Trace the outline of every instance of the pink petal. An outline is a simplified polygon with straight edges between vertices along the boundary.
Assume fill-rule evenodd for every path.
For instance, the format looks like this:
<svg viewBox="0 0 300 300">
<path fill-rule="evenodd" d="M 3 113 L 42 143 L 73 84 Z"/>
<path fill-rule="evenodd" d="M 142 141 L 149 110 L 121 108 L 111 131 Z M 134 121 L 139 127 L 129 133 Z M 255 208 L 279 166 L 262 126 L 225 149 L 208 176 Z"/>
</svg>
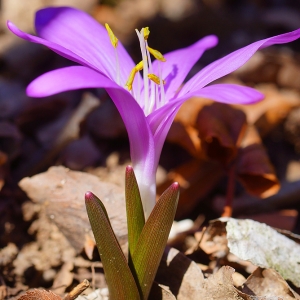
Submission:
<svg viewBox="0 0 300 300">
<path fill-rule="evenodd" d="M 166 81 L 165 88 L 166 94 L 166 98 L 169 99 L 173 98 L 175 94 L 193 66 L 200 58 L 205 51 L 215 46 L 218 42 L 217 36 L 212 35 L 211 36 L 207 36 L 201 39 L 192 45 L 188 47 L 176 50 L 168 53 L 164 55 L 166 62 L 161 62 L 162 74 L 162 78 Z M 159 74 L 158 67 L 158 61 L 154 61 L 153 64 L 154 73 L 158 75 Z"/>
<path fill-rule="evenodd" d="M 86 66 L 89 66 L 97 70 L 106 75 L 113 80 L 116 80 L 116 62 L 114 49 L 110 42 L 108 35 L 105 28 L 97 22 L 89 15 L 77 9 L 66 7 L 52 7 L 39 10 L 36 14 L 35 24 L 37 32 L 41 39 L 23 32 L 10 22 L 8 22 L 9 29 L 15 34 L 22 38 L 32 42 L 43 44 L 59 54 L 63 56 Z M 128 76 L 134 65 L 132 60 L 120 42 L 117 48 L 121 67 L 120 70 L 121 85 L 125 85 Z"/>
<path fill-rule="evenodd" d="M 300 37 L 300 28 L 298 30 L 258 41 L 240 49 L 235 51 L 228 55 L 212 63 L 204 68 L 199 72 L 192 78 L 187 82 L 179 93 L 178 97 L 182 96 L 188 92 L 193 90 L 197 90 L 218 79 L 234 71 L 240 67 L 250 59 L 257 50 L 267 47 L 274 44 L 282 44 L 290 42 L 295 40 Z"/>
<path fill-rule="evenodd" d="M 244 86 L 229 84 L 215 84 L 187 94 L 168 103 L 166 105 L 150 114 L 147 119 L 154 137 L 154 141 L 156 150 L 155 157 L 155 163 L 158 163 L 162 147 L 171 125 L 178 111 L 183 103 L 193 96 L 195 96 L 212 99 L 218 102 L 236 104 L 249 104 L 254 103 L 263 99 L 264 95 L 254 89 Z"/>
<path fill-rule="evenodd" d="M 27 90 L 28 96 L 39 97 L 43 97 L 52 95 L 60 92 L 77 89 L 86 88 L 105 88 L 115 104 L 124 122 L 129 136 L 131 157 L 134 168 L 140 189 L 145 210 L 149 214 L 155 203 L 155 195 L 156 191 L 155 180 L 155 175 L 157 166 L 154 162 L 155 151 L 153 137 L 150 129 L 145 117 L 144 113 L 136 101 L 129 92 L 115 83 L 105 76 L 89 68 L 81 66 L 74 66 L 52 71 L 44 74 L 36 79 L 28 86 Z"/>
</svg>

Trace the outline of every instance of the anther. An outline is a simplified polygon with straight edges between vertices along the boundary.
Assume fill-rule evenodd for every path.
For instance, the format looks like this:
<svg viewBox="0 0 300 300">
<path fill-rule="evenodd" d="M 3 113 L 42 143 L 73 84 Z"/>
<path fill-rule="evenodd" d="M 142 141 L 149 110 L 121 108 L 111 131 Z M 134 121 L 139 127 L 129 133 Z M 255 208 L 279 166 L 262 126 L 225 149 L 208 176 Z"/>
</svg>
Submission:
<svg viewBox="0 0 300 300">
<path fill-rule="evenodd" d="M 128 79 L 125 85 L 128 89 L 130 91 L 132 90 L 132 86 L 136 73 L 142 70 L 143 68 L 143 61 L 142 61 L 138 63 L 131 71 Z"/>
<path fill-rule="evenodd" d="M 114 34 L 110 27 L 107 23 L 105 23 L 105 27 L 108 33 L 111 43 L 112 44 L 114 48 L 116 48 L 118 44 L 118 39 Z"/>
<path fill-rule="evenodd" d="M 158 60 L 163 61 L 161 62 L 165 62 L 166 60 L 163 55 L 159 51 L 149 47 L 147 47 L 148 51 Z"/>
<path fill-rule="evenodd" d="M 140 61 L 135 67 L 135 68 L 137 71 L 141 71 L 143 68 L 143 61 Z"/>
<path fill-rule="evenodd" d="M 160 78 L 154 74 L 150 74 L 152 73 L 148 74 L 148 78 L 154 82 L 159 85 L 160 83 Z M 162 83 L 165 84 L 165 82 L 166 81 L 162 80 Z"/>
<path fill-rule="evenodd" d="M 144 41 L 145 40 L 147 40 L 150 34 L 150 32 L 149 27 L 146 27 L 142 29 L 141 32 L 141 34 L 143 30 Z"/>
</svg>

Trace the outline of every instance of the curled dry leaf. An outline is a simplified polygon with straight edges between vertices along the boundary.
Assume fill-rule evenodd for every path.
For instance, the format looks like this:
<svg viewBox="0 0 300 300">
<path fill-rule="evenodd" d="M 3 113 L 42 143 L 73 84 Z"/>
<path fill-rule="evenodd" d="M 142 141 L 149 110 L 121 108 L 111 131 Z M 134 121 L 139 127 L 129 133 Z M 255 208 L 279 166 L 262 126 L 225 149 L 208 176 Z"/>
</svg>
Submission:
<svg viewBox="0 0 300 300">
<path fill-rule="evenodd" d="M 202 285 L 204 280 L 204 277 L 201 270 L 196 263 L 191 260 L 174 248 L 169 248 L 171 249 L 166 249 L 161 261 L 155 280 L 157 282 L 164 285 L 164 286 L 168 286 L 170 290 L 176 298 L 178 300 L 199 299 L 203 299 L 199 295 L 202 289 Z"/>
<path fill-rule="evenodd" d="M 223 222 L 219 220 L 212 220 L 207 228 L 203 230 L 199 246 L 206 254 L 211 255 L 214 257 L 219 258 L 223 257 L 228 254 L 229 250 L 228 249 L 227 243 L 226 230 Z"/>
<path fill-rule="evenodd" d="M 221 300 L 244 299 L 240 296 L 241 292 L 237 290 L 234 286 L 232 277 L 235 270 L 229 266 L 225 266 L 220 269 L 213 275 L 206 279 L 204 277 L 201 270 L 196 263 L 192 261 L 175 249 L 171 248 L 166 251 L 163 257 L 156 277 L 156 281 L 168 287 L 177 300 L 188 300 L 193 299 L 210 300 L 212 299 L 217 300 Z M 155 299 L 169 299 L 163 297 L 161 298 L 152 298 Z"/>
<path fill-rule="evenodd" d="M 248 122 L 250 124 L 254 124 L 258 129 L 259 134 L 262 136 L 266 136 L 268 133 L 282 122 L 284 121 L 288 114 L 292 109 L 300 106 L 300 93 L 297 91 L 289 89 L 279 89 L 276 85 L 272 84 L 261 84 L 254 87 L 265 95 L 264 100 L 254 104 L 241 106 L 241 105 L 234 106 L 237 107 L 246 113 Z"/>
<path fill-rule="evenodd" d="M 27 177 L 21 180 L 19 185 L 27 194 L 29 198 L 38 203 L 42 204 L 43 209 L 50 220 L 54 222 L 78 253 L 84 248 L 86 240 L 90 243 L 90 239 L 86 237 L 87 233 L 92 239 L 91 229 L 85 207 L 84 198 L 85 191 L 93 191 L 101 200 L 104 204 L 110 217 L 112 226 L 121 245 L 125 245 L 127 238 L 127 232 L 125 206 L 123 191 L 120 187 L 111 183 L 102 181 L 97 177 L 88 173 L 72 171 L 61 166 L 59 167 L 52 167 L 46 172 L 31 177 Z"/>
<path fill-rule="evenodd" d="M 253 296 L 263 296 L 267 299 L 283 299 L 285 300 L 300 299 L 300 296 L 293 290 L 289 286 L 285 280 L 281 277 L 279 273 L 272 269 L 267 269 L 257 268 L 247 279 L 242 288 L 241 291 L 249 296 L 245 299 L 253 299 Z"/>
<path fill-rule="evenodd" d="M 203 199 L 211 190 L 217 183 L 224 174 L 223 168 L 220 168 L 219 164 L 215 162 L 200 160 L 196 159 L 192 159 L 186 163 L 176 168 L 167 175 L 167 179 L 160 185 L 158 186 L 157 191 L 158 194 L 162 194 L 164 190 L 174 182 L 178 182 L 180 186 L 180 194 L 178 206 L 176 214 L 176 218 L 183 218 L 187 216 L 195 207 L 198 203 L 199 199 Z"/>
<path fill-rule="evenodd" d="M 227 232 L 228 246 L 231 252 L 240 258 L 251 262 L 254 264 L 263 268 L 274 268 L 284 279 L 289 280 L 298 287 L 300 286 L 300 245 L 273 229 L 265 224 L 249 220 L 239 220 L 231 218 L 227 220 L 226 230 Z"/>
<path fill-rule="evenodd" d="M 197 97 L 193 97 L 183 104 L 177 114 L 172 124 L 166 139 L 170 142 L 176 143 L 181 146 L 196 158 L 203 158 L 203 153 L 201 150 L 201 143 L 199 139 L 198 131 L 195 127 L 196 122 L 198 114 L 205 105 L 210 105 L 214 101 L 206 99 Z"/>
<path fill-rule="evenodd" d="M 158 188 L 158 194 L 161 194 L 166 187 L 174 181 L 180 182 L 181 190 L 181 194 L 179 202 L 179 208 L 177 212 L 177 217 L 181 218 L 187 216 L 197 204 L 215 185 L 224 173 L 224 164 L 226 168 L 234 161 L 236 165 L 236 175 L 249 193 L 261 197 L 267 197 L 273 195 L 279 190 L 280 186 L 279 182 L 265 150 L 262 144 L 260 136 L 254 126 L 247 125 L 245 113 L 241 110 L 225 104 L 208 102 L 210 100 L 201 101 L 204 99 L 193 98 L 185 104 L 176 116 L 176 122 L 173 124 L 169 134 L 169 140 L 178 143 L 196 158 L 178 167 L 168 174 L 167 180 Z M 216 164 L 204 161 L 208 158 Z M 192 116 L 187 119 L 187 115 Z"/>
<path fill-rule="evenodd" d="M 245 113 L 228 105 L 220 103 L 213 103 L 212 105 L 203 107 L 199 113 L 197 118 L 196 125 L 201 141 L 202 148 L 208 158 L 218 161 L 224 164 L 227 164 L 233 160 L 237 153 L 238 148 L 246 126 L 246 117 Z"/>
<path fill-rule="evenodd" d="M 240 299 L 238 290 L 234 286 L 232 276 L 235 270 L 231 267 L 227 266 L 224 266 L 214 274 L 204 281 L 203 289 L 201 295 L 198 299 L 205 300 L 212 300 L 210 299 L 219 300 L 225 300 Z"/>
<path fill-rule="evenodd" d="M 69 261 L 65 262 L 57 274 L 54 280 L 52 287 L 52 289 L 56 291 L 56 293 L 61 294 L 65 293 L 66 289 L 66 288 L 70 287 L 73 281 L 74 275 L 74 274 L 72 271 L 74 267 L 74 265 L 72 261 Z"/>
<path fill-rule="evenodd" d="M 246 124 L 246 116 L 244 112 L 231 106 L 220 103 L 216 103 L 211 100 L 200 98 L 193 98 L 182 105 L 172 125 L 168 135 L 168 141 L 176 143 L 180 145 L 196 158 L 209 158 L 227 164 L 235 157 L 239 143 L 243 134 Z"/>
<path fill-rule="evenodd" d="M 254 144 L 241 149 L 238 157 L 237 168 L 237 174 L 239 179 L 247 191 L 251 194 L 264 198 L 269 197 L 273 195 L 279 191 L 280 185 L 279 181 L 269 160 L 264 147 L 260 144 Z"/>
<path fill-rule="evenodd" d="M 18 300 L 62 300 L 62 298 L 56 294 L 50 291 L 33 289 L 34 290 L 28 290 L 25 294 L 18 298 Z"/>
<path fill-rule="evenodd" d="M 237 175 L 239 179 L 245 188 L 249 193 L 263 198 L 271 196 L 278 192 L 280 185 L 279 181 L 276 175 L 273 167 L 269 159 L 266 151 L 263 145 L 262 145 L 260 137 L 255 127 L 253 126 L 248 126 L 247 130 L 238 154 L 236 163 L 237 165 Z"/>
<path fill-rule="evenodd" d="M 161 284 L 154 282 L 152 286 L 151 291 L 149 297 L 149 299 L 164 300 L 176 300 L 176 298 L 169 289 L 169 288 Z"/>
</svg>

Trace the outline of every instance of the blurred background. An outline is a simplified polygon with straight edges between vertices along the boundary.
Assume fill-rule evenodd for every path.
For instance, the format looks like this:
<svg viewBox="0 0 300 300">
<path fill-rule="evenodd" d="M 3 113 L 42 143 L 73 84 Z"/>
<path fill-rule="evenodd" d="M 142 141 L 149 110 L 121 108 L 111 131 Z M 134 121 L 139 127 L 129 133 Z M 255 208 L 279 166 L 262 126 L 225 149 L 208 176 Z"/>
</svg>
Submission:
<svg viewBox="0 0 300 300">
<path fill-rule="evenodd" d="M 2 265 L 5 284 L 11 288 L 10 295 L 16 295 L 29 287 L 51 287 L 60 282 L 53 282 L 61 268 L 67 264 L 65 257 L 74 257 L 79 255 L 65 245 L 64 234 L 60 234 L 60 223 L 54 230 L 52 221 L 45 217 L 44 209 L 54 198 L 45 193 L 44 204 L 27 197 L 38 184 L 20 188 L 18 184 L 23 178 L 47 171 L 48 167 L 62 165 L 72 170 L 83 171 L 97 176 L 104 182 L 112 182 L 124 188 L 124 167 L 130 160 L 127 134 L 118 112 L 106 93 L 102 89 L 72 91 L 41 99 L 33 99 L 26 96 L 26 86 L 39 75 L 51 70 L 74 64 L 42 46 L 20 40 L 7 30 L 6 21 L 10 20 L 21 29 L 34 34 L 34 14 L 38 9 L 48 6 L 72 6 L 84 10 L 101 23 L 108 23 L 136 62 L 140 61 L 139 43 L 134 29 L 149 26 L 150 30 L 149 45 L 163 53 L 188 46 L 207 35 L 214 34 L 219 37 L 219 44 L 205 53 L 192 69 L 188 78 L 211 62 L 239 48 L 256 41 L 300 28 L 300 1 L 286 0 L 100 0 L 0 0 L 0 247 L 7 250 L 0 252 L 0 272 Z M 254 87 L 267 96 L 260 104 L 245 107 L 214 104 L 208 99 L 191 99 L 184 104 L 175 120 L 163 149 L 157 177 L 159 195 L 173 180 L 180 181 L 181 191 L 177 220 L 188 218 L 193 220 L 192 231 L 196 231 L 204 224 L 222 214 L 229 192 L 233 201 L 233 216 L 250 218 L 264 222 L 275 227 L 300 233 L 300 56 L 300 40 L 291 43 L 273 47 L 257 52 L 247 64 L 235 72 L 218 81 L 242 84 Z M 64 283 L 67 287 L 86 278 L 91 278 L 91 261 L 85 260 L 86 265 L 76 262 L 70 282 Z M 77 222 L 78 207 L 73 207 L 70 198 L 69 213 L 64 216 L 62 224 L 68 216 L 69 228 Z M 173 244 L 180 249 L 188 249 L 185 237 Z M 61 248 L 55 258 L 51 249 L 59 243 Z M 75 235 L 79 245 L 83 246 L 84 237 Z M 52 208 L 60 213 L 63 208 L 52 204 Z M 66 249 L 75 253 L 65 255 Z M 232 166 L 236 166 L 236 173 L 232 173 Z M 98 286 L 104 286 L 102 278 Z M 16 255 L 23 253 L 23 259 Z M 220 134 L 219 128 L 226 130 Z M 86 215 L 83 207 L 81 214 Z"/>
</svg>

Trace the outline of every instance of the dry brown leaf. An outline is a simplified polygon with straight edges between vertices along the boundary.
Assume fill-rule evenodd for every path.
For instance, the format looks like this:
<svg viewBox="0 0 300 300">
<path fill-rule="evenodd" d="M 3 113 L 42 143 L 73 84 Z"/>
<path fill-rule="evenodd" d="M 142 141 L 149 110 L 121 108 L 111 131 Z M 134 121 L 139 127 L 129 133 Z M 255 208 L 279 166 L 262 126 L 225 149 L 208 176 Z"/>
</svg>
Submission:
<svg viewBox="0 0 300 300">
<path fill-rule="evenodd" d="M 197 98 L 191 98 L 179 112 L 176 117 L 176 121 L 173 125 L 173 129 L 169 132 L 169 141 L 175 142 L 183 147 L 198 160 L 193 160 L 175 169 L 173 172 L 169 173 L 167 181 L 158 188 L 158 193 L 161 194 L 168 185 L 173 181 L 179 181 L 181 188 L 181 195 L 179 206 L 184 205 L 178 210 L 177 217 L 183 217 L 195 207 L 200 198 L 210 190 L 217 181 L 211 181 L 207 185 L 207 177 L 202 176 L 205 171 L 203 171 L 205 158 L 219 162 L 227 167 L 230 163 L 236 159 L 236 172 L 238 177 L 248 192 L 259 197 L 266 197 L 275 194 L 279 189 L 280 185 L 266 152 L 261 144 L 261 139 L 256 129 L 252 126 L 247 125 L 245 113 L 241 110 L 225 104 L 208 102 L 211 101 Z M 213 179 L 220 178 L 223 171 L 221 166 L 215 166 Z M 200 188 L 204 178 L 206 183 L 204 190 Z"/>
<path fill-rule="evenodd" d="M 300 296 L 294 291 L 290 287 L 287 283 L 275 270 L 271 269 L 267 269 L 257 268 L 248 278 L 244 284 L 241 290 L 243 293 L 247 294 L 253 298 L 248 298 L 249 300 L 254 298 L 252 296 L 257 296 L 268 297 L 264 299 L 271 299 L 270 297 L 287 300 L 296 299 L 300 299 Z"/>
<path fill-rule="evenodd" d="M 7 289 L 6 285 L 2 285 L 1 283 L 0 288 L 0 300 L 4 300 L 6 298 L 7 294 Z"/>
<path fill-rule="evenodd" d="M 263 198 L 271 196 L 278 192 L 280 185 L 279 181 L 275 173 L 275 171 L 270 161 L 267 153 L 262 143 L 261 138 L 255 126 L 251 125 L 248 125 L 237 156 L 236 167 L 237 176 L 247 191 L 251 194 Z"/>
<path fill-rule="evenodd" d="M 218 258 L 223 257 L 228 254 L 229 250 L 227 244 L 226 229 L 224 223 L 219 220 L 212 220 L 207 228 L 203 231 L 199 246 L 205 253 L 213 256 Z"/>
<path fill-rule="evenodd" d="M 264 147 L 260 144 L 253 144 L 240 149 L 237 161 L 237 175 L 239 179 L 245 188 L 250 194 L 264 198 L 271 196 L 278 192 L 280 185 L 279 181 L 275 173 L 274 169 L 269 160 L 268 156 Z"/>
<path fill-rule="evenodd" d="M 203 157 L 203 153 L 201 151 L 201 145 L 197 129 L 193 128 L 195 127 L 190 125 L 185 125 L 181 122 L 177 120 L 175 120 L 172 124 L 170 129 L 168 133 L 167 140 L 170 142 L 178 144 L 191 154 L 193 157 L 197 158 L 201 158 Z"/>
<path fill-rule="evenodd" d="M 186 150 L 193 156 L 197 158 L 203 158 L 203 154 L 201 151 L 201 143 L 199 139 L 198 131 L 195 127 L 196 122 L 199 111 L 206 105 L 210 105 L 214 101 L 206 99 L 197 97 L 193 97 L 184 103 L 183 104 L 177 114 L 172 124 L 167 136 L 167 140 L 171 142 L 175 143 L 181 146 Z"/>
<path fill-rule="evenodd" d="M 223 267 L 216 272 L 216 273 L 211 276 L 204 282 L 203 291 L 198 297 L 198 299 L 205 300 L 212 300 L 210 299 L 218 300 L 222 300 L 243 299 L 239 297 L 238 290 L 234 287 L 233 282 L 232 276 L 235 270 L 228 266 L 223 266 Z"/>
<path fill-rule="evenodd" d="M 265 95 L 264 100 L 252 105 L 235 105 L 246 113 L 249 124 L 255 124 L 261 136 L 265 136 L 266 135 L 279 124 L 283 121 L 291 110 L 292 109 L 300 106 L 300 95 L 298 91 L 291 90 L 287 89 L 279 89 L 273 84 L 261 84 L 254 87 Z"/>
<path fill-rule="evenodd" d="M 74 277 L 74 273 L 72 271 L 74 267 L 74 265 L 72 261 L 67 261 L 69 262 L 65 262 L 57 274 L 53 283 L 52 288 L 56 293 L 61 294 L 65 293 L 66 289 L 71 285 Z"/>
<path fill-rule="evenodd" d="M 180 196 L 177 210 L 176 214 L 176 218 L 183 218 L 189 214 L 194 208 L 198 203 L 200 199 L 206 196 L 224 174 L 223 168 L 221 168 L 219 164 L 215 162 L 210 162 L 202 160 L 192 159 L 192 160 L 178 167 L 172 171 L 167 175 L 167 180 L 157 188 L 157 193 L 161 194 L 175 181 L 179 183 L 180 187 Z"/>
<path fill-rule="evenodd" d="M 43 208 L 50 220 L 54 222 L 78 253 L 84 248 L 86 239 L 86 233 L 92 237 L 90 224 L 88 218 L 85 207 L 84 196 L 86 191 L 91 191 L 97 195 L 103 202 L 106 208 L 111 221 L 112 226 L 121 245 L 125 244 L 127 240 L 127 231 L 125 205 L 123 190 L 118 186 L 111 183 L 102 181 L 97 177 L 88 173 L 72 171 L 61 166 L 62 167 L 52 167 L 46 172 L 30 177 L 25 178 L 20 181 L 19 186 L 27 193 L 28 197 L 34 201 L 42 204 Z"/>
<path fill-rule="evenodd" d="M 161 284 L 154 282 L 152 286 L 151 291 L 149 297 L 149 299 L 162 300 L 176 300 L 176 298 L 169 289 L 169 288 Z"/>
<path fill-rule="evenodd" d="M 164 254 L 157 273 L 155 280 L 159 283 L 169 287 L 170 290 L 177 300 L 200 299 L 198 295 L 202 288 L 204 277 L 201 270 L 196 263 L 191 260 L 174 248 L 171 248 L 166 250 Z"/>
<path fill-rule="evenodd" d="M 62 298 L 56 294 L 50 291 L 33 289 L 34 290 L 28 290 L 25 294 L 18 298 L 18 300 L 62 300 Z"/>
<path fill-rule="evenodd" d="M 208 158 L 218 161 L 224 164 L 227 164 L 233 160 L 237 153 L 240 141 L 243 136 L 246 125 L 246 117 L 245 113 L 228 105 L 220 103 L 213 103 L 212 105 L 203 107 L 197 118 L 196 127 L 198 130 L 201 141 L 202 149 Z"/>
</svg>

